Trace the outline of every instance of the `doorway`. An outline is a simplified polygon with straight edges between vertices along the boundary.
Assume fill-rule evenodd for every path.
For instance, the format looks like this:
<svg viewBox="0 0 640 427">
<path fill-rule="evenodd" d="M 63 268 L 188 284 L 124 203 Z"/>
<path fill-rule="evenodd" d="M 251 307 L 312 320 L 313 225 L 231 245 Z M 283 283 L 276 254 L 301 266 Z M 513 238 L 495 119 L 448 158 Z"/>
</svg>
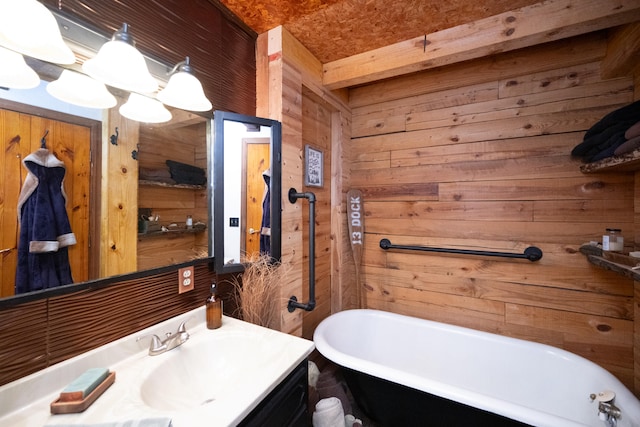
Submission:
<svg viewBox="0 0 640 427">
<path fill-rule="evenodd" d="M 266 194 L 265 180 L 263 174 L 270 169 L 270 138 L 243 138 L 243 145 L 246 155 L 242 156 L 246 163 L 243 167 L 244 171 L 243 176 L 246 184 L 242 187 L 246 189 L 245 200 L 245 217 L 243 222 L 242 231 L 245 237 L 241 249 L 241 253 L 245 254 L 246 258 L 250 259 L 260 252 L 260 245 L 261 227 L 263 216 L 263 201 Z"/>
</svg>

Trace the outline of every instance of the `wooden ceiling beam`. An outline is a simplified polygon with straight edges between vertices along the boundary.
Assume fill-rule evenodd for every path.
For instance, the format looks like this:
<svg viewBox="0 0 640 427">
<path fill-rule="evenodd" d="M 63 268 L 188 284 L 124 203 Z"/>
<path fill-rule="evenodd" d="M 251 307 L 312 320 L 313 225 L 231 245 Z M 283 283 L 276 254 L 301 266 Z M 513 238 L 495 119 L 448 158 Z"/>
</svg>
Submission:
<svg viewBox="0 0 640 427">
<path fill-rule="evenodd" d="M 358 85 L 423 70 L 535 45 L 634 22 L 640 20 L 640 3 L 636 0 L 550 0 L 525 7 L 395 44 L 324 64 L 323 69 L 323 84 L 331 90 Z"/>
</svg>

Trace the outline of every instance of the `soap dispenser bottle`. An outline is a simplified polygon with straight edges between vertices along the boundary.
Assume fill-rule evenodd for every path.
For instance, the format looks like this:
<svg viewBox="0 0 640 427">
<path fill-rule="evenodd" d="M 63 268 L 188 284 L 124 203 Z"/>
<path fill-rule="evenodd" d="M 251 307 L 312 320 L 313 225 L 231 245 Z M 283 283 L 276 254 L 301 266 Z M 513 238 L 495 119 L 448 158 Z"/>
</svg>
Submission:
<svg viewBox="0 0 640 427">
<path fill-rule="evenodd" d="M 216 283 L 211 283 L 211 294 L 207 299 L 205 304 L 206 306 L 206 323 L 208 329 L 215 329 L 219 328 L 222 324 L 222 300 L 217 295 L 217 288 Z"/>
</svg>

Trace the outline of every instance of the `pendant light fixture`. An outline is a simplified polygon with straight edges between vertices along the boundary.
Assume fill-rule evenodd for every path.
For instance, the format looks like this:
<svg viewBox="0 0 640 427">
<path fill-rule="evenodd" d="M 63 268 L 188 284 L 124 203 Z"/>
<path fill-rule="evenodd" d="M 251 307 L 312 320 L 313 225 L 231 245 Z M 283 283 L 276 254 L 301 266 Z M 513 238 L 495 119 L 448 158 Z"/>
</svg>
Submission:
<svg viewBox="0 0 640 427">
<path fill-rule="evenodd" d="M 103 35 L 89 37 L 82 41 L 72 37 L 84 33 L 75 30 L 82 26 L 35 0 L 0 0 L 0 86 L 12 89 L 29 89 L 40 85 L 40 77 L 26 62 L 22 55 L 29 56 L 46 62 L 65 65 L 77 63 L 74 53 L 60 35 L 63 28 L 71 44 L 84 53 L 79 56 L 90 57 L 83 63 L 81 73 L 73 67 L 64 67 L 58 80 L 47 83 L 46 91 L 59 100 L 84 107 L 106 109 L 118 105 L 108 86 L 130 92 L 129 100 L 120 107 L 120 113 L 129 119 L 149 123 L 158 123 L 170 120 L 172 116 L 162 103 L 179 109 L 202 112 L 212 110 L 212 104 L 206 97 L 201 83 L 195 76 L 188 57 L 174 67 L 170 73 L 165 73 L 169 65 L 150 58 L 146 58 L 136 49 L 127 22 L 109 39 Z M 154 97 L 160 85 L 154 76 L 168 76 L 167 86 Z M 148 62 L 152 67 L 154 74 L 149 73 Z M 166 81 L 164 77 L 158 77 L 161 81 Z"/>
<path fill-rule="evenodd" d="M 144 57 L 134 46 L 133 38 L 128 31 L 128 24 L 124 23 L 121 29 L 115 32 L 111 40 L 102 46 L 95 57 L 87 60 L 81 67 L 88 75 L 105 84 L 128 91 L 142 93 L 152 93 L 158 89 L 158 83 L 149 72 Z"/>
<path fill-rule="evenodd" d="M 58 64 L 71 64 L 75 63 L 75 57 L 71 49 L 64 43 L 57 23 L 52 13 L 42 4 L 35 0 L 0 0 L 0 46 L 31 57 Z"/>
<path fill-rule="evenodd" d="M 86 75 L 73 71 L 64 69 L 57 81 L 49 82 L 46 88 L 47 92 L 56 98 L 66 102 L 84 107 L 91 108 L 107 109 L 113 107 L 117 104 L 117 100 L 107 89 L 103 83 L 97 81 Z"/>
<path fill-rule="evenodd" d="M 141 122 L 150 123 L 161 123 L 171 120 L 172 116 L 170 112 L 166 109 L 162 103 L 155 99 L 132 92 L 129 97 L 127 102 L 120 107 L 119 111 L 121 115 L 129 119 Z"/>
<path fill-rule="evenodd" d="M 16 52 L 0 47 L 0 87 L 16 89 L 29 89 L 37 87 L 40 83 L 40 79 L 36 72 L 30 67 L 26 63 L 23 56 Z"/>
<path fill-rule="evenodd" d="M 162 103 L 177 108 L 192 111 L 207 111 L 212 108 L 212 104 L 206 97 L 201 83 L 195 76 L 191 67 L 189 57 L 186 57 L 185 61 L 178 63 L 173 69 L 169 80 L 165 88 L 158 93 L 157 97 Z"/>
</svg>

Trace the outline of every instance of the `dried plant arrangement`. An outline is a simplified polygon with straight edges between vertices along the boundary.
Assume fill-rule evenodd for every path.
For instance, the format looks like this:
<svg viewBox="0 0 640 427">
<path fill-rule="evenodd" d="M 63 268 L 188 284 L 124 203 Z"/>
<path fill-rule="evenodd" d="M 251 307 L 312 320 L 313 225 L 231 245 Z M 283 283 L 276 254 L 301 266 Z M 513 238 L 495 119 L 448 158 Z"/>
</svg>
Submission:
<svg viewBox="0 0 640 427">
<path fill-rule="evenodd" d="M 239 313 L 244 321 L 267 327 L 274 327 L 282 305 L 278 303 L 280 299 L 279 292 L 279 285 L 284 281 L 286 265 L 273 261 L 269 255 L 260 255 L 244 262 L 245 268 L 244 272 L 230 279 L 236 291 L 234 294 Z"/>
</svg>

